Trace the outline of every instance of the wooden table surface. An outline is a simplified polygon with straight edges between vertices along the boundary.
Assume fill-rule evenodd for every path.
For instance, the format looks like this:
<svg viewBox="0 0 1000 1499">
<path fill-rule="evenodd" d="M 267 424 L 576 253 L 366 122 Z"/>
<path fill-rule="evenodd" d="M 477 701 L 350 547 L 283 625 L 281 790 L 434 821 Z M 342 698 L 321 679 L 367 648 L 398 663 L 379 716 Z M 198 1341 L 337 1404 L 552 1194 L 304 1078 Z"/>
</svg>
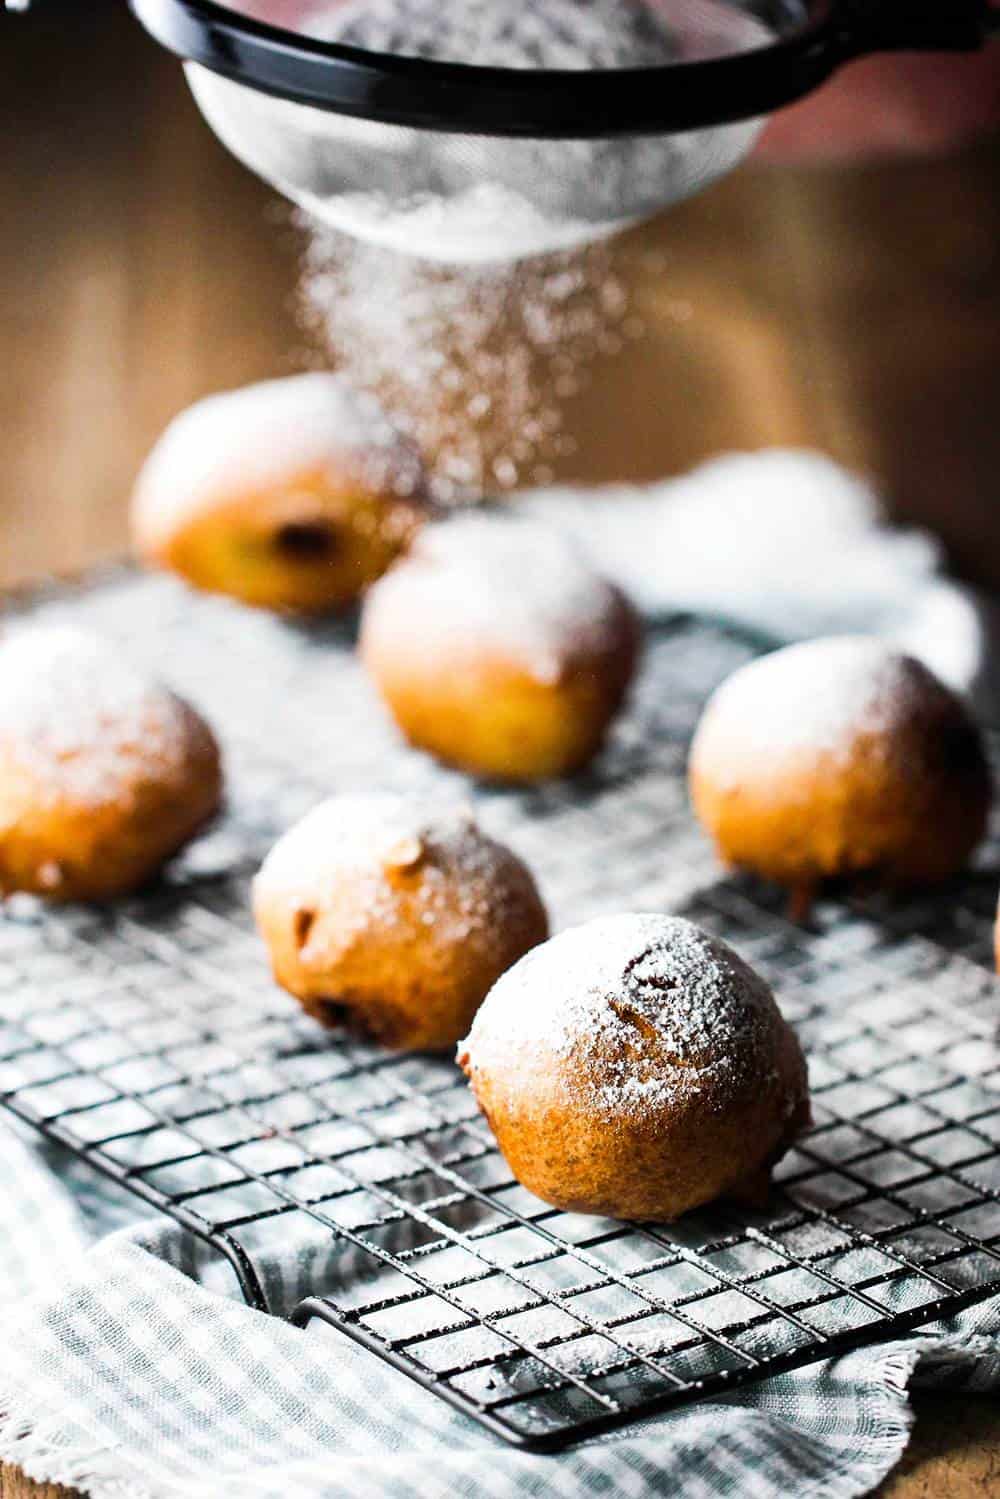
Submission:
<svg viewBox="0 0 1000 1499">
<path fill-rule="evenodd" d="M 559 475 L 594 480 L 672 474 L 717 451 L 781 444 L 810 444 L 879 477 L 896 516 L 934 527 L 965 575 L 1000 587 L 1000 521 L 996 505 L 1000 457 L 1000 145 L 994 141 L 952 160 L 816 173 L 749 168 L 648 228 L 621 250 L 620 267 L 649 334 L 601 369 L 567 414 L 579 446 Z M 125 548 L 128 487 L 143 456 L 169 416 L 204 392 L 295 369 L 312 357 L 292 314 L 298 244 L 285 208 L 217 148 L 188 101 L 179 70 L 141 37 L 120 6 L 85 7 L 49 0 L 35 16 L 6 24 L 0 54 L 0 190 L 4 227 L 0 242 L 0 585 L 88 564 Z M 882 1492 L 896 1499 L 948 1494 L 963 1499 L 1000 1492 L 1000 1412 L 986 1399 L 924 1395 L 912 1448 Z M 0 1471 L 1 1499 L 57 1495 L 7 1468 Z M 662 250 L 663 268 L 652 275 L 635 249 Z"/>
</svg>

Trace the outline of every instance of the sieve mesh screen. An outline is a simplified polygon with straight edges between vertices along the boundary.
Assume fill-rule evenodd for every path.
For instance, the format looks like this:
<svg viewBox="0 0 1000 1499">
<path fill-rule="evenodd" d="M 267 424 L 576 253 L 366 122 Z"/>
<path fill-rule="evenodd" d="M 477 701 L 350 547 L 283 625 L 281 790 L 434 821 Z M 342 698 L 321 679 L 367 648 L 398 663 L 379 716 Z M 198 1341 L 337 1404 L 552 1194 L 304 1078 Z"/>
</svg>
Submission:
<svg viewBox="0 0 1000 1499">
<path fill-rule="evenodd" d="M 210 125 L 234 154 L 326 224 L 371 242 L 427 258 L 460 262 L 523 258 L 591 241 L 614 232 L 702 189 L 741 160 L 758 137 L 758 122 L 742 121 L 678 133 L 622 135 L 594 120 L 590 139 L 510 138 L 406 127 L 353 117 L 262 94 L 193 66 L 188 73 L 197 100 Z M 528 72 L 541 68 L 598 73 L 630 68 L 664 68 L 662 90 L 670 92 L 670 64 L 722 57 L 764 46 L 777 35 L 770 25 L 739 5 L 703 0 L 553 0 L 540 7 L 525 7 L 520 0 L 472 0 L 448 6 L 436 0 L 335 0 L 331 3 L 274 4 L 256 0 L 242 9 L 308 35 L 385 55 L 471 64 Z"/>
</svg>

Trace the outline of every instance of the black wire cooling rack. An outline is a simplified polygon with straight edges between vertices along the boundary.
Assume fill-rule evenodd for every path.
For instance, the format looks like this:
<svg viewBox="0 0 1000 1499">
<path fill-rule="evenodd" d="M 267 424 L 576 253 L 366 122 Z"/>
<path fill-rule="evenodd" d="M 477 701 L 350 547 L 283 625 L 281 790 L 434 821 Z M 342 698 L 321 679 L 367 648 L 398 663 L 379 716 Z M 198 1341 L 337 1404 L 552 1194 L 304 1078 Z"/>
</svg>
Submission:
<svg viewBox="0 0 1000 1499">
<path fill-rule="evenodd" d="M 399 746 L 353 659 L 346 625 L 305 630 L 188 593 L 170 581 L 117 572 L 77 589 L 54 588 L 10 609 L 94 627 L 170 677 L 216 724 L 228 755 L 229 812 L 152 891 L 109 910 L 49 910 L 15 899 L 0 923 L 0 1099 L 6 1108 L 175 1219 L 229 1260 L 248 1303 L 304 1322 L 322 1318 L 513 1443 L 545 1448 L 923 1323 L 1000 1292 L 1000 992 L 990 970 L 995 851 L 967 878 L 929 898 L 901 904 L 821 904 L 808 930 L 789 924 L 777 900 L 749 883 L 721 877 L 688 812 L 683 778 L 687 744 L 702 701 L 716 682 L 755 653 L 755 643 L 719 625 L 681 618 L 654 631 L 635 701 L 597 771 L 578 782 L 527 792 L 477 789 Z M 248 880 L 273 838 L 326 793 L 375 785 L 422 793 L 447 787 L 475 798 L 483 822 L 534 866 L 558 925 L 615 909 L 675 909 L 723 935 L 771 980 L 808 1049 L 817 1126 L 784 1160 L 766 1213 L 721 1207 L 669 1227 L 626 1224 L 554 1211 L 513 1180 L 457 1069 L 447 1060 L 392 1056 L 321 1031 L 272 985 L 248 913 Z"/>
</svg>

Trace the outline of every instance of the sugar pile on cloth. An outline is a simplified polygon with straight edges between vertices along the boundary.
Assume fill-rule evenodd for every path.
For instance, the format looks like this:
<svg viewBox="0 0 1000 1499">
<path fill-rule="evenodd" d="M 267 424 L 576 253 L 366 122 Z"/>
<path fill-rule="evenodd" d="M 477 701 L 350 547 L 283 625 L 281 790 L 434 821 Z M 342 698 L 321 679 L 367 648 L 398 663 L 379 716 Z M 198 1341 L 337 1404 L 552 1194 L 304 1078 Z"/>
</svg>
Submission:
<svg viewBox="0 0 1000 1499">
<path fill-rule="evenodd" d="M 756 1499 L 840 1499 L 868 1492 L 890 1471 L 905 1449 L 912 1420 L 907 1387 L 920 1381 L 986 1391 L 1000 1386 L 1000 1301 L 984 1303 L 951 1320 L 638 1423 L 553 1456 L 517 1452 L 334 1331 L 316 1325 L 304 1331 L 250 1309 L 226 1292 L 215 1257 L 169 1220 L 156 1216 L 53 1146 L 0 1119 L 0 1297 L 4 1326 L 0 1382 L 0 1456 L 40 1480 L 61 1481 L 107 1499 L 276 1499 L 375 1495 L 465 1496 L 677 1493 L 706 1499 L 752 1493 Z M 550 493 L 524 502 L 582 537 L 649 613 L 688 608 L 706 609 L 789 639 L 827 631 L 868 629 L 906 640 L 958 685 L 984 694 L 990 622 L 988 606 L 939 579 L 937 550 L 925 538 L 878 529 L 876 501 L 868 488 L 813 454 L 773 453 L 721 460 L 678 482 L 611 494 Z M 288 1310 L 314 1289 L 322 1270 L 289 1240 L 265 1269 L 273 1303 Z"/>
</svg>

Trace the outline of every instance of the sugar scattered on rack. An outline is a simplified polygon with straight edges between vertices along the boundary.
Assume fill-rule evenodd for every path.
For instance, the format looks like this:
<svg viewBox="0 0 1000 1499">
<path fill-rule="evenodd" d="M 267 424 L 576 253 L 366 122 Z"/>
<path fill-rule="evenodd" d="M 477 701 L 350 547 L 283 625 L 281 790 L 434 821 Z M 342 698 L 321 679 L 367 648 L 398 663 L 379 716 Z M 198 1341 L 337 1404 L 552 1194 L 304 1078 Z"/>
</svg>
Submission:
<svg viewBox="0 0 1000 1499">
<path fill-rule="evenodd" d="M 504 1177 L 498 1192 L 485 1126 L 472 1121 L 471 1099 L 445 1064 L 326 1042 L 263 982 L 260 954 L 245 932 L 243 859 L 260 846 L 261 823 L 284 825 L 320 785 L 366 784 L 357 771 L 359 753 L 387 754 L 381 735 L 366 735 L 361 719 L 336 737 L 322 728 L 358 670 L 349 655 L 205 597 L 184 596 L 172 580 L 147 576 L 44 602 L 45 617 L 82 617 L 148 661 L 165 655 L 185 694 L 205 687 L 225 735 L 247 743 L 234 777 L 233 821 L 254 818 L 226 879 L 169 886 L 128 905 L 115 923 L 59 908 L 9 922 L 4 949 L 16 1003 L 10 1019 L 22 1019 L 38 1047 L 8 1060 L 4 1106 L 133 1187 L 143 1180 L 157 1205 L 182 1220 L 219 1211 L 220 1198 L 189 1201 L 224 1155 L 248 1220 L 228 1227 L 201 1218 L 205 1238 L 219 1250 L 237 1249 L 244 1292 L 258 1306 L 266 1283 L 276 1311 L 308 1290 L 332 1296 L 331 1320 L 391 1360 L 407 1334 L 406 1317 L 448 1258 L 445 1297 L 492 1326 L 535 1300 L 561 1309 L 582 1283 L 644 1302 L 642 1315 L 614 1327 L 614 1340 L 652 1353 L 665 1370 L 662 1383 L 624 1374 L 630 1414 L 644 1413 L 655 1395 L 716 1394 L 782 1365 L 794 1343 L 797 1362 L 828 1356 L 870 1323 L 870 1336 L 896 1336 L 921 1297 L 933 1314 L 995 1281 L 996 1261 L 976 1239 L 991 1233 L 996 1205 L 984 1201 L 974 1220 L 889 1201 L 876 1181 L 870 1202 L 888 1209 L 880 1223 L 853 1211 L 839 1227 L 815 1220 L 817 1188 L 800 1191 L 801 1211 L 779 1195 L 769 1216 L 694 1217 L 662 1233 L 545 1211 Z M 978 1010 L 986 971 L 944 961 L 942 913 L 907 911 L 889 943 L 857 950 L 858 918 L 843 906 L 824 914 L 821 933 L 788 927 L 743 883 L 715 882 L 702 868 L 691 909 L 741 946 L 781 927 L 782 943 L 767 968 L 815 1001 L 824 1018 L 811 1031 L 817 1062 L 838 1057 L 846 1025 L 867 1050 L 856 1086 L 817 1089 L 821 1121 L 854 1119 L 867 1087 L 899 1062 L 898 1047 L 885 1049 L 903 975 L 928 975 L 907 988 L 908 1020 L 944 1019 L 957 1042 L 983 1053 L 988 1018 Z M 673 624 L 653 637 L 641 731 L 653 758 L 637 767 L 623 745 L 609 751 L 611 780 L 627 782 L 610 802 L 590 790 L 483 798 L 483 809 L 540 850 L 539 873 L 567 917 L 576 921 L 613 887 L 626 903 L 645 883 L 650 808 L 663 818 L 659 848 L 688 859 L 686 821 L 681 818 L 677 723 L 651 710 L 676 698 L 686 716 L 691 681 L 705 688 L 750 655 L 753 643 L 703 621 Z M 117 1101 L 99 1139 L 93 1110 L 54 1116 L 52 1093 L 38 1092 L 39 1061 L 65 1063 L 57 1042 L 88 1018 L 138 1049 L 138 1065 L 159 1068 L 181 1038 L 189 1055 L 208 1059 L 205 1028 L 264 1063 L 283 1092 L 261 1103 L 258 1071 L 248 1068 L 210 1084 L 248 1110 L 263 1141 L 293 1131 L 315 1164 L 312 1172 L 257 1175 L 260 1159 L 229 1147 L 231 1113 L 215 1106 L 196 1130 L 200 1152 L 173 1173 L 174 1137 L 160 1129 L 121 1140 Z M 537 1361 L 510 1359 L 471 1329 L 458 1335 L 451 1385 L 472 1417 L 500 1409 L 508 1435 L 580 1434 L 580 1402 L 573 1391 L 538 1392 Z M 353 1248 L 329 1226 L 341 1209 L 317 1190 L 335 1158 L 358 1179 L 367 1173 L 343 1126 L 360 1114 L 367 1139 L 384 1132 L 417 1165 L 438 1161 L 463 1203 L 418 1196 L 424 1177 L 351 1196 L 367 1216 Z M 866 1139 L 854 1142 L 821 1128 L 804 1147 L 842 1181 L 879 1142 L 908 1148 L 943 1120 L 922 1106 L 897 1104 L 866 1123 Z M 723 1328 L 715 1280 L 694 1300 L 688 1264 L 666 1264 L 674 1244 L 745 1282 L 751 1300 L 786 1294 L 788 1309 L 750 1331 L 738 1305 Z M 772 1277 L 797 1255 L 831 1278 L 823 1331 L 809 1332 L 814 1313 L 791 1308 L 790 1275 Z M 303 710 L 308 756 L 283 718 L 249 713 L 261 671 Z M 942 1148 L 965 1127 L 981 1132 L 989 1097 L 968 1087 L 951 1092 Z M 975 881 L 955 891 L 954 913 L 981 933 L 984 963 L 991 921 Z M 811 986 L 818 941 L 829 972 L 861 981 L 864 1002 Z M 943 1283 L 931 1284 L 898 1251 L 918 1261 L 951 1242 Z M 339 1079 L 320 1105 L 331 1122 L 302 1129 L 303 1104 L 312 1112 L 321 1078 Z M 104 1072 L 117 1095 L 129 1097 L 140 1084 L 131 1063 Z M 429 1112 L 405 1141 L 395 1095 Z M 398 1297 L 399 1342 L 369 1317 Z M 259 669 L 234 675 L 232 646 L 246 651 L 248 624 Z M 174 1115 L 183 1105 L 162 1090 L 143 1104 Z M 857 1256 L 862 1247 L 882 1256 L 868 1285 Z M 457 1157 L 437 1125 L 452 1120 L 463 1145 Z M 436 771 L 418 783 L 453 795 L 451 780 Z M 593 1292 L 574 1301 L 601 1332 Z M 575 1335 L 543 1355 L 570 1364 Z M 401 1275 L 383 1271 L 385 1251 L 401 1256 Z M 189 944 L 210 934 L 212 949 L 196 959 Z M 97 1058 L 76 1051 L 85 1083 Z M 955 1184 L 944 1170 L 934 1179 L 944 1194 Z M 760 1362 L 732 1358 L 734 1341 Z M 156 1051 L 149 1057 L 149 1021 L 157 1027 Z M 810 1280 L 802 1300 L 815 1301 L 820 1288 Z M 573 889 L 577 873 L 588 872 L 587 890 Z M 84 965 L 67 989 L 58 977 Z M 617 855 L 606 860 L 612 822 Z M 678 1326 L 657 1308 L 680 1311 Z M 906 1049 L 911 1032 L 891 1032 Z M 653 1258 L 664 1267 L 646 1279 Z"/>
</svg>

